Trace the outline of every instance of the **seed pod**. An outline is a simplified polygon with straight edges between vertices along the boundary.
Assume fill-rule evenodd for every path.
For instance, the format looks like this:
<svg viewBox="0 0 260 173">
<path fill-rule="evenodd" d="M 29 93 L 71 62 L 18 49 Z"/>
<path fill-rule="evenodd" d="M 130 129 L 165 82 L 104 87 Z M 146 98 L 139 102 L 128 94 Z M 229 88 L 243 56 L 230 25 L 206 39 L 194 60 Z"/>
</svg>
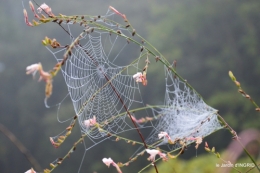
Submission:
<svg viewBox="0 0 260 173">
<path fill-rule="evenodd" d="M 69 136 L 71 133 L 71 131 L 67 131 L 66 136 Z"/>
<path fill-rule="evenodd" d="M 205 146 L 205 150 L 208 152 L 212 151 L 209 149 L 211 148 L 206 147 Z"/>
<path fill-rule="evenodd" d="M 232 80 L 232 81 L 236 81 L 236 79 L 232 72 L 230 71 L 229 70 L 229 75 Z"/>
<path fill-rule="evenodd" d="M 133 29 L 132 36 L 135 36 L 136 32 L 135 29 Z"/>
<path fill-rule="evenodd" d="M 212 147 L 211 151 L 214 153 L 215 153 L 215 147 Z"/>
<path fill-rule="evenodd" d="M 144 49 L 143 45 L 142 47 L 141 45 L 141 51 L 140 49 L 141 53 Z"/>
<path fill-rule="evenodd" d="M 48 169 L 44 169 L 44 173 L 50 173 L 50 170 Z"/>
<path fill-rule="evenodd" d="M 239 87 L 240 87 L 240 83 L 237 81 L 235 81 L 236 86 Z"/>
<path fill-rule="evenodd" d="M 56 167 L 57 166 L 52 163 L 50 163 L 50 167 L 53 168 L 54 168 Z"/>
</svg>

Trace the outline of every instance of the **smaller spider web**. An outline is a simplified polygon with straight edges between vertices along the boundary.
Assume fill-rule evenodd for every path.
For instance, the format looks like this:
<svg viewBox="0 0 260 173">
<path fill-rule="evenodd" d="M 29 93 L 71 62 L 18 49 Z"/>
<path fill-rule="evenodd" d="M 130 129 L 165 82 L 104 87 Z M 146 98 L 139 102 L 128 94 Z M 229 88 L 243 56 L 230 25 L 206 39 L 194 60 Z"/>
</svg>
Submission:
<svg viewBox="0 0 260 173">
<path fill-rule="evenodd" d="M 169 144 L 168 139 L 165 137 L 159 140 L 158 134 L 161 132 L 166 132 L 169 136 L 172 141 L 184 140 L 188 144 L 195 141 L 189 139 L 199 137 L 205 137 L 217 130 L 222 128 L 221 124 L 219 123 L 217 114 L 217 110 L 207 105 L 198 94 L 177 77 L 170 71 L 165 66 L 166 81 L 165 106 L 159 109 L 152 109 L 154 116 L 159 116 L 158 120 L 153 126 L 155 127 L 147 139 L 146 142 L 150 145 L 156 144 L 157 146 L 164 145 L 168 145 L 170 150 L 177 149 L 175 148 L 182 147 L 177 143 Z"/>
</svg>

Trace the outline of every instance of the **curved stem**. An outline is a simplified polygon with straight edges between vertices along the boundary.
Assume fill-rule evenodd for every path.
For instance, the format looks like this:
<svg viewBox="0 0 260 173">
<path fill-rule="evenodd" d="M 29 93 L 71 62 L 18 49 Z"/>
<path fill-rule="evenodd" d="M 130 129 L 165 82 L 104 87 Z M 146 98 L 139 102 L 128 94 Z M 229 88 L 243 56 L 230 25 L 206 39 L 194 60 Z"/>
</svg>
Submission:
<svg viewBox="0 0 260 173">
<path fill-rule="evenodd" d="M 237 141 L 243 149 L 246 154 L 255 165 L 255 166 L 258 170 L 260 173 L 260 169 L 259 167 L 253 158 L 249 153 L 241 142 L 238 136 L 237 135 L 236 131 L 234 131 L 218 113 L 219 120 L 223 123 L 233 136 L 233 139 Z"/>
</svg>

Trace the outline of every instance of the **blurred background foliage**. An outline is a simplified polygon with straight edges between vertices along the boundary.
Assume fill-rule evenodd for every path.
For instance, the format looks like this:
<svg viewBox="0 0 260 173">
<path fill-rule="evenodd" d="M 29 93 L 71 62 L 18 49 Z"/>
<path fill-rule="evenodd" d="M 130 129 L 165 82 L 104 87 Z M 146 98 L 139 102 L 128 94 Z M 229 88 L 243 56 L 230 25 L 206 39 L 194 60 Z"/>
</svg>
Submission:
<svg viewBox="0 0 260 173">
<path fill-rule="evenodd" d="M 184 78 L 200 93 L 208 104 L 217 109 L 230 125 L 238 132 L 251 128 L 259 129 L 259 123 L 260 117 L 251 103 L 236 92 L 237 89 L 228 76 L 229 69 L 233 72 L 244 89 L 256 102 L 260 104 L 260 82 L 259 78 L 260 74 L 260 51 L 259 47 L 260 41 L 260 0 L 219 0 L 215 1 L 201 0 L 134 0 L 130 1 L 122 0 L 95 0 L 83 1 L 79 0 L 69 1 L 56 0 L 56 1 L 45 0 L 45 1 L 36 1 L 40 4 L 47 3 L 55 14 L 61 13 L 66 15 L 79 14 L 90 14 L 94 15 L 105 14 L 110 4 L 126 15 L 139 34 L 148 40 L 171 62 L 177 59 L 177 71 Z M 61 124 L 57 122 L 57 113 L 61 119 L 73 116 L 74 112 L 71 102 L 68 98 L 63 101 L 67 94 L 67 90 L 61 74 L 55 78 L 51 104 L 62 103 L 49 109 L 45 108 L 43 101 L 44 97 L 44 82 L 38 82 L 25 74 L 25 67 L 34 63 L 41 62 L 46 70 L 51 69 L 55 61 L 51 54 L 42 46 L 41 41 L 45 36 L 52 37 L 62 37 L 63 31 L 57 26 L 53 24 L 44 25 L 34 28 L 27 27 L 24 23 L 22 1 L 10 0 L 8 1 L 0 1 L 0 82 L 0 123 L 6 126 L 24 145 L 38 161 L 43 168 L 48 167 L 49 163 L 64 155 L 80 135 L 79 129 L 75 130 L 66 143 L 58 149 L 54 149 L 49 142 L 49 137 L 54 136 L 66 128 L 68 124 Z M 89 172 L 116 172 L 113 168 L 108 169 L 100 160 L 105 156 L 110 156 L 119 161 L 126 161 L 133 151 L 130 146 L 126 148 L 124 144 L 116 146 L 112 141 L 99 146 L 87 152 L 83 163 L 84 171 Z M 2 173 L 19 172 L 24 172 L 32 166 L 13 144 L 1 133 L 0 138 L 0 167 Z M 202 145 L 197 158 L 194 150 L 191 146 L 181 158 L 193 160 L 187 161 L 180 160 L 164 163 L 158 167 L 174 167 L 175 172 L 183 172 L 182 167 L 188 163 L 196 167 L 200 165 L 210 172 L 214 172 L 216 160 L 209 159 L 210 155 L 199 156 L 205 154 Z M 144 102 L 149 101 L 149 104 L 160 104 L 164 101 L 156 99 L 164 97 L 163 76 L 163 68 L 153 60 L 148 72 L 148 81 L 152 79 L 158 81 L 158 87 L 144 89 Z M 231 141 L 231 136 L 225 129 L 205 138 L 209 143 L 220 151 L 224 150 Z M 80 148 L 54 172 L 75 172 L 79 167 L 84 151 Z M 149 163 L 145 159 L 138 161 L 129 167 L 123 168 L 123 172 L 136 172 Z M 29 9 L 28 2 L 23 0 L 25 8 Z M 212 162 L 211 167 L 205 163 L 205 161 Z"/>
</svg>

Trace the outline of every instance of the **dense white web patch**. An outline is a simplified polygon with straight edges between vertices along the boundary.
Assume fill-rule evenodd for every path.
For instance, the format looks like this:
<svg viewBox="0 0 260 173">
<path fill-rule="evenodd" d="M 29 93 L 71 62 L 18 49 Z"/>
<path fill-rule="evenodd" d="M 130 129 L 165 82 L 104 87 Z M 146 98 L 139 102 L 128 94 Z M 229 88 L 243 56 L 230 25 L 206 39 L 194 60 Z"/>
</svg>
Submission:
<svg viewBox="0 0 260 173">
<path fill-rule="evenodd" d="M 180 147 L 178 140 L 182 140 L 189 144 L 190 142 L 194 142 L 194 138 L 199 137 L 205 137 L 222 127 L 218 120 L 217 114 L 217 110 L 207 105 L 198 94 L 187 85 L 186 82 L 181 81 L 178 77 L 173 75 L 171 71 L 170 71 L 165 66 L 166 81 L 165 106 L 159 110 L 153 109 L 154 116 L 161 116 L 156 123 L 152 132 L 148 139 L 146 140 L 148 144 L 154 144 L 161 145 L 168 144 L 169 139 L 165 137 L 161 141 L 157 135 L 162 132 L 166 132 L 172 141 L 177 143 L 169 145 L 171 149 L 178 147 Z"/>
</svg>

